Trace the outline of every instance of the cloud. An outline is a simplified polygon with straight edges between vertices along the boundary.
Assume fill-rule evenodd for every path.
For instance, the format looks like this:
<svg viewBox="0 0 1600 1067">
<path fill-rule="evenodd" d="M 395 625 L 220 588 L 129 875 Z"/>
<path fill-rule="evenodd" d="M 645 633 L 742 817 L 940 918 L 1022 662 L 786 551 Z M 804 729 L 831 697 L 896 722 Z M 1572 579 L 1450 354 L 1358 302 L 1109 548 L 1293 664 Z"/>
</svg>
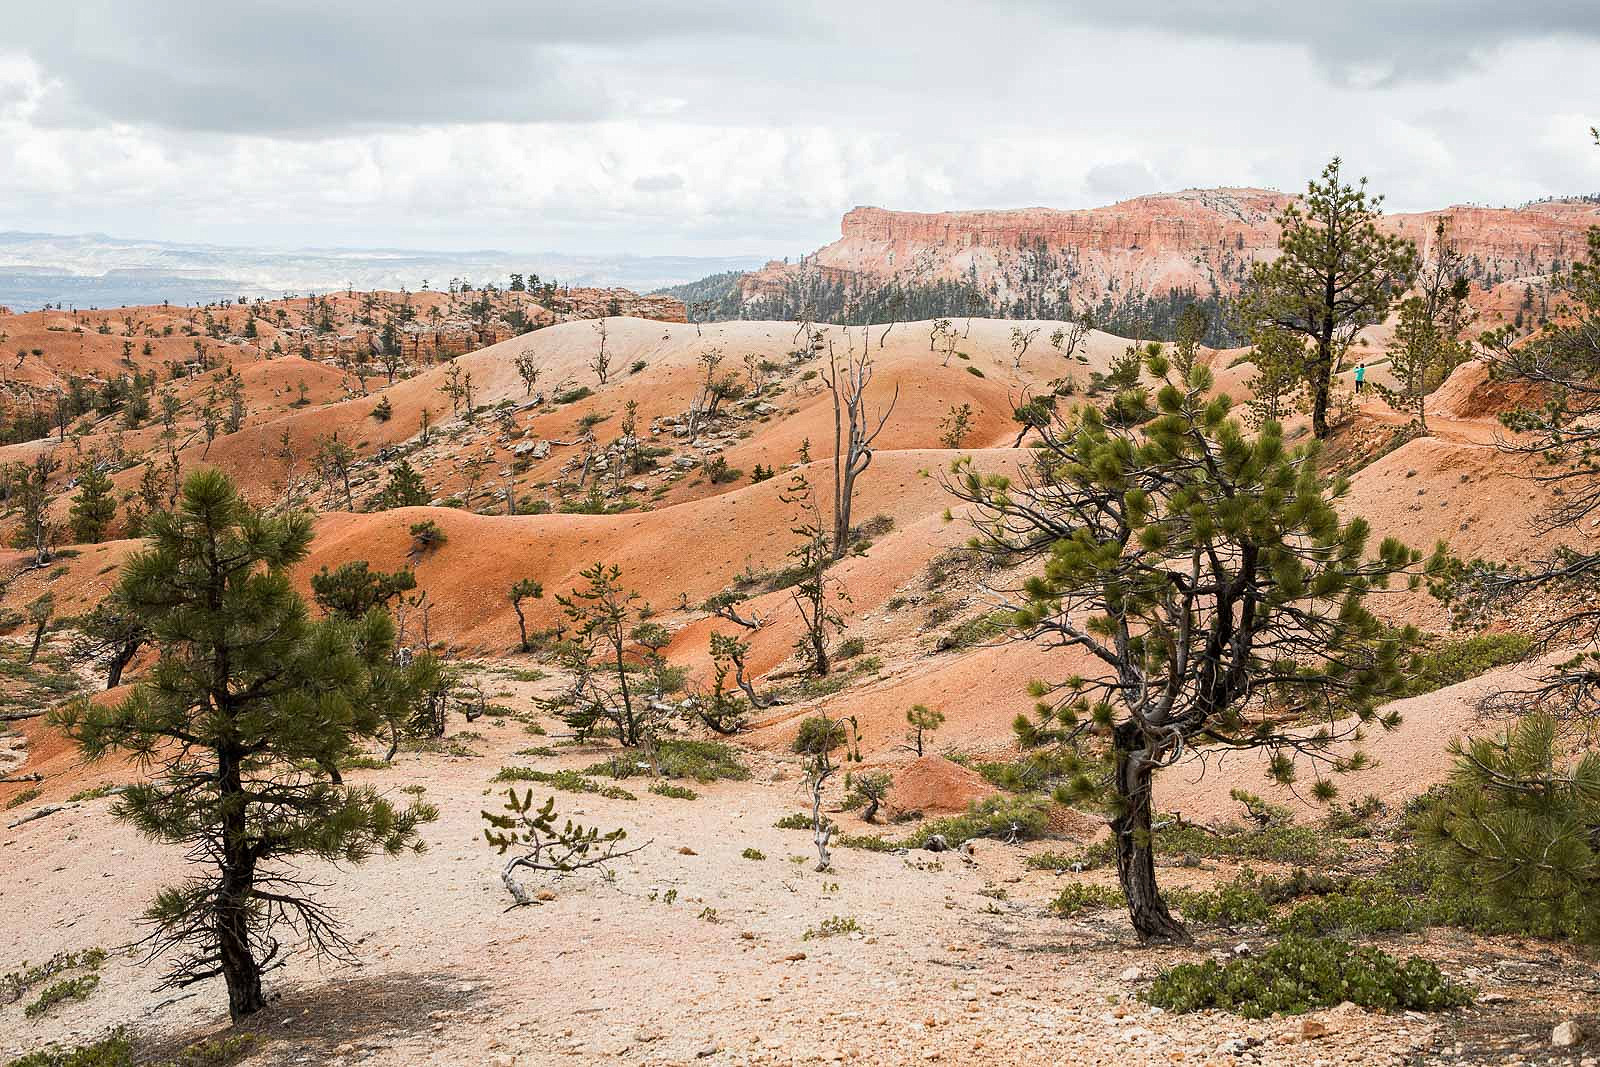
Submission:
<svg viewBox="0 0 1600 1067">
<path fill-rule="evenodd" d="M 570 1 L 483 0 L 448 11 L 418 0 L 215 0 L 201 10 L 179 0 L 13 0 L 0 57 L 0 229 L 112 234 L 235 244 L 542 249 L 605 253 L 797 255 L 837 236 L 839 215 L 859 203 L 922 211 L 1028 206 L 1081 207 L 1182 187 L 1246 184 L 1296 190 L 1335 153 L 1401 211 L 1457 202 L 1506 203 L 1600 189 L 1600 161 L 1580 106 L 1600 97 L 1600 45 L 1572 10 L 1539 4 L 1523 24 L 1468 0 L 1453 23 L 1440 4 L 1340 5 L 1341 17 L 1212 0 L 1200 9 L 1158 0 L 1089 5 L 1018 0 L 986 6 L 982 20 L 958 0 L 821 1 L 775 8 L 742 0 Z M 1396 56 L 1418 64 L 1429 32 L 1443 51 L 1475 57 L 1438 77 L 1393 76 Z M 1359 65 L 1331 79 L 1307 52 Z"/>
<path fill-rule="evenodd" d="M 1447 79 L 1482 67 L 1487 56 L 1505 45 L 1558 37 L 1600 41 L 1600 16 L 1591 0 L 1345 0 L 1340 3 L 1313 3 L 1276 0 L 1068 0 L 1024 0 L 1060 19 L 1082 25 L 1152 30 L 1178 36 L 1290 45 L 1306 49 L 1337 85 L 1375 87 L 1415 80 Z"/>
<path fill-rule="evenodd" d="M 282 0 L 268 5 L 251 0 L 215 0 L 199 8 L 187 0 L 67 0 L 21 0 L 19 11 L 7 13 L 5 49 L 27 54 L 54 82 L 38 121 L 86 128 L 105 121 L 154 125 L 175 130 L 308 137 L 384 126 L 476 122 L 582 122 L 674 106 L 650 93 L 625 93 L 615 72 L 624 54 L 664 44 L 683 49 L 741 37 L 799 33 L 805 16 L 767 12 L 728 0 L 658 0 L 647 5 L 611 0 L 552 3 L 535 0 L 479 0 L 452 7 L 425 0 Z"/>
<path fill-rule="evenodd" d="M 1124 199 L 1157 190 L 1160 186 L 1150 167 L 1141 161 L 1129 161 L 1095 165 L 1089 169 L 1085 176 L 1084 185 L 1091 196 L 1109 201 Z"/>
</svg>

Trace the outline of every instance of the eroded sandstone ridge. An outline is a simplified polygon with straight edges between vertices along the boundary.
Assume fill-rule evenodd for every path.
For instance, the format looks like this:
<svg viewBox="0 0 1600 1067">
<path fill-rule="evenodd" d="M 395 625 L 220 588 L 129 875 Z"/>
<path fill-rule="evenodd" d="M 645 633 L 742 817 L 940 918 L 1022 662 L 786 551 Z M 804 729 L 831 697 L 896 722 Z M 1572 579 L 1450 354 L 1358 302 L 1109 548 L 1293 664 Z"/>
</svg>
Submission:
<svg viewBox="0 0 1600 1067">
<path fill-rule="evenodd" d="M 1253 264 L 1277 255 L 1278 215 L 1292 196 L 1262 189 L 1225 188 L 1152 195 L 1090 210 L 1023 209 L 1019 210 L 918 213 L 859 206 L 842 217 L 841 238 L 795 264 L 772 263 L 742 279 L 742 300 L 748 305 L 768 302 L 807 271 L 830 284 L 965 282 L 1003 302 L 1039 284 L 1069 290 L 1075 305 L 1091 305 L 1132 293 L 1155 295 L 1178 289 L 1223 296 L 1235 291 Z M 1386 216 L 1386 228 L 1413 238 L 1427 252 L 1438 216 L 1450 216 L 1454 237 L 1471 258 L 1480 286 L 1546 274 L 1582 253 L 1587 228 L 1600 224 L 1600 205 L 1589 200 L 1546 201 L 1510 210 L 1461 206 L 1435 211 Z"/>
</svg>

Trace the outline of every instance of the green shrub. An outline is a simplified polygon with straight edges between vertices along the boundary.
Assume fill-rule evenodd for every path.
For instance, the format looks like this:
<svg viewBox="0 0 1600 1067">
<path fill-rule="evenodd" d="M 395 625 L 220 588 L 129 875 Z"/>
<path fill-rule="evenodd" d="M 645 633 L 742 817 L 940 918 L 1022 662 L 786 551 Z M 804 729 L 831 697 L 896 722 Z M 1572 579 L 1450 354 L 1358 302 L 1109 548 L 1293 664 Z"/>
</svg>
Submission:
<svg viewBox="0 0 1600 1067">
<path fill-rule="evenodd" d="M 1119 908 L 1125 906 L 1125 897 L 1119 886 L 1098 885 L 1074 882 L 1066 884 L 1058 895 L 1049 905 L 1051 911 L 1066 918 L 1091 909 Z"/>
<path fill-rule="evenodd" d="M 546 785 L 562 791 L 592 793 L 611 799 L 636 800 L 635 795 L 615 786 L 603 785 L 572 770 L 548 772 L 526 767 L 503 767 L 494 777 L 494 781 L 502 782 L 525 781 Z"/>
<path fill-rule="evenodd" d="M 831 843 L 837 847 L 874 852 L 891 852 L 906 846 L 879 835 L 871 834 L 861 835 L 841 835 L 833 839 Z"/>
<path fill-rule="evenodd" d="M 927 822 L 903 842 L 904 847 L 921 848 L 935 835 L 943 836 L 952 848 L 970 839 L 984 837 L 1006 839 L 1028 840 L 1042 836 L 1048 825 L 1050 803 L 1042 798 L 998 795 L 972 802 L 967 813 Z"/>
<path fill-rule="evenodd" d="M 100 984 L 100 977 L 94 973 L 57 982 L 45 988 L 37 999 L 25 1007 L 24 1014 L 29 1018 L 34 1018 L 44 1015 L 55 1005 L 69 1000 L 81 1001 L 87 999 Z"/>
<path fill-rule="evenodd" d="M 1010 631 L 1016 613 L 1006 609 L 996 609 L 971 618 L 957 625 L 939 644 L 942 649 L 964 649 L 988 642 Z"/>
<path fill-rule="evenodd" d="M 27 989 L 57 975 L 73 970 L 97 970 L 108 956 L 105 949 L 98 947 L 74 952 L 58 952 L 42 964 L 30 966 L 25 960 L 20 969 L 0 976 L 0 1005 L 14 1003 L 22 998 Z"/>
<path fill-rule="evenodd" d="M 1064 853 L 1053 851 L 1046 851 L 1029 856 L 1024 863 L 1028 869 L 1058 872 L 1073 870 L 1079 864 L 1077 859 Z"/>
<path fill-rule="evenodd" d="M 847 728 L 845 722 L 838 720 L 832 720 L 822 716 L 809 716 L 802 721 L 791 747 L 794 752 L 803 754 L 816 755 L 833 749 L 844 743 L 847 737 Z"/>
<path fill-rule="evenodd" d="M 1153 834 L 1156 855 L 1164 857 L 1226 858 L 1275 862 L 1305 866 L 1325 866 L 1343 859 L 1348 853 L 1348 847 L 1319 827 L 1307 824 L 1297 824 L 1286 819 L 1269 821 L 1266 825 L 1231 826 L 1214 833 L 1191 824 L 1173 822 Z M 1103 866 L 1115 861 L 1115 843 L 1108 840 L 1097 843 L 1085 851 L 1082 861 L 1084 868 Z"/>
<path fill-rule="evenodd" d="M 555 394 L 554 399 L 555 404 L 564 405 L 574 403 L 593 395 L 593 391 L 588 386 L 578 386 Z"/>
<path fill-rule="evenodd" d="M 860 931 L 860 926 L 853 917 L 842 917 L 836 915 L 824 920 L 814 928 L 809 928 L 802 934 L 802 940 L 809 940 L 834 937 Z"/>
<path fill-rule="evenodd" d="M 662 774 L 676 778 L 690 778 L 703 783 L 721 780 L 743 781 L 749 779 L 750 771 L 739 759 L 735 750 L 727 744 L 715 741 L 674 739 L 661 742 L 658 747 L 658 761 Z"/>
<path fill-rule="evenodd" d="M 741 857 L 747 860 L 758 861 L 762 861 L 766 859 L 766 854 L 753 847 L 746 847 L 741 853 Z"/>
<path fill-rule="evenodd" d="M 779 829 L 788 829 L 809 830 L 813 829 L 812 817 L 809 813 L 797 812 L 782 817 L 773 826 Z M 824 818 L 824 827 L 831 827 L 835 825 L 832 821 Z"/>
<path fill-rule="evenodd" d="M 417 552 L 421 552 L 440 547 L 446 543 L 448 539 L 446 532 L 432 519 L 413 524 L 408 528 Z"/>
<path fill-rule="evenodd" d="M 4 807 L 9 810 L 19 807 L 36 799 L 42 795 L 42 790 L 37 787 L 28 787 L 7 800 Z"/>
<path fill-rule="evenodd" d="M 1533 639 L 1519 634 L 1478 634 L 1445 640 L 1417 656 L 1416 671 L 1406 682 L 1405 691 L 1407 695 L 1420 695 L 1482 675 L 1488 671 L 1523 659 L 1533 645 Z"/>
<path fill-rule="evenodd" d="M 1402 962 L 1378 949 L 1336 940 L 1289 935 L 1258 957 L 1235 958 L 1222 965 L 1213 959 L 1176 966 L 1162 973 L 1142 996 L 1147 1002 L 1179 1013 L 1218 1008 L 1253 1019 L 1279 1014 L 1296 1014 L 1349 1001 L 1366 1008 L 1385 1010 L 1441 1011 L 1473 1003 L 1473 991 L 1446 978 L 1434 963 L 1414 956 Z"/>
<path fill-rule="evenodd" d="M 118 787 L 110 783 L 105 783 L 98 786 L 76 792 L 67 798 L 69 802 L 80 802 L 99 799 L 112 794 Z"/>
<path fill-rule="evenodd" d="M 653 794 L 681 800 L 694 800 L 698 798 L 698 794 L 693 790 L 686 787 L 678 786 L 665 781 L 659 781 L 651 786 L 649 790 Z"/>
<path fill-rule="evenodd" d="M 862 654 L 865 650 L 864 638 L 858 636 L 845 639 L 839 645 L 835 653 L 835 658 L 841 660 L 848 659 Z"/>
<path fill-rule="evenodd" d="M 662 776 L 669 778 L 689 778 L 702 783 L 724 780 L 746 780 L 749 776 L 749 769 L 741 763 L 732 747 L 721 742 L 673 739 L 660 742 L 657 749 L 657 765 Z M 630 750 L 591 765 L 581 773 L 621 779 L 652 772 L 650 765 L 640 752 Z"/>
<path fill-rule="evenodd" d="M 7 1067 L 134 1067 L 134 1048 L 126 1033 L 119 1029 L 107 1037 L 90 1044 L 67 1048 L 52 1046 L 32 1052 L 11 1061 Z"/>
</svg>

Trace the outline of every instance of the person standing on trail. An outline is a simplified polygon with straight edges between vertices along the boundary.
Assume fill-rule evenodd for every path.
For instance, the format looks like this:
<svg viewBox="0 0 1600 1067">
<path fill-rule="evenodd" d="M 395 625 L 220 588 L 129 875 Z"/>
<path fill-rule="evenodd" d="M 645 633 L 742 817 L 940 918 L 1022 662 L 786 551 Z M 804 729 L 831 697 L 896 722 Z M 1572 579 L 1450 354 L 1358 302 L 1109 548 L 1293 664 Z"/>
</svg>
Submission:
<svg viewBox="0 0 1600 1067">
<path fill-rule="evenodd" d="M 1366 367 L 1364 361 L 1356 367 L 1354 379 L 1355 383 L 1355 392 L 1358 394 L 1364 392 L 1365 384 L 1365 375 Z"/>
</svg>

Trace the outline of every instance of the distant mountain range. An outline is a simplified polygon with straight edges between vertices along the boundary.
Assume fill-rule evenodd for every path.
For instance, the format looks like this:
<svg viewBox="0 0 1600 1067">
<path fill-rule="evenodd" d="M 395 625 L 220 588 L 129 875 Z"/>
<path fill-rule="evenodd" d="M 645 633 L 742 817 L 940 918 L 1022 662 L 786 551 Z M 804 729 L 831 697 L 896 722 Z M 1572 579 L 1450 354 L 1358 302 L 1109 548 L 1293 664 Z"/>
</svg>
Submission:
<svg viewBox="0 0 1600 1067">
<path fill-rule="evenodd" d="M 764 257 L 703 257 L 578 255 L 552 252 L 515 253 L 492 250 L 444 252 L 397 249 L 262 249 L 115 238 L 101 234 L 71 235 L 0 231 L 0 305 L 20 312 L 58 303 L 81 308 L 161 303 L 192 304 L 239 297 L 268 298 L 352 288 L 359 290 L 444 288 L 453 277 L 503 285 L 513 272 L 582 287 L 621 287 L 643 292 L 721 272 L 750 270 L 763 264 Z"/>
</svg>

